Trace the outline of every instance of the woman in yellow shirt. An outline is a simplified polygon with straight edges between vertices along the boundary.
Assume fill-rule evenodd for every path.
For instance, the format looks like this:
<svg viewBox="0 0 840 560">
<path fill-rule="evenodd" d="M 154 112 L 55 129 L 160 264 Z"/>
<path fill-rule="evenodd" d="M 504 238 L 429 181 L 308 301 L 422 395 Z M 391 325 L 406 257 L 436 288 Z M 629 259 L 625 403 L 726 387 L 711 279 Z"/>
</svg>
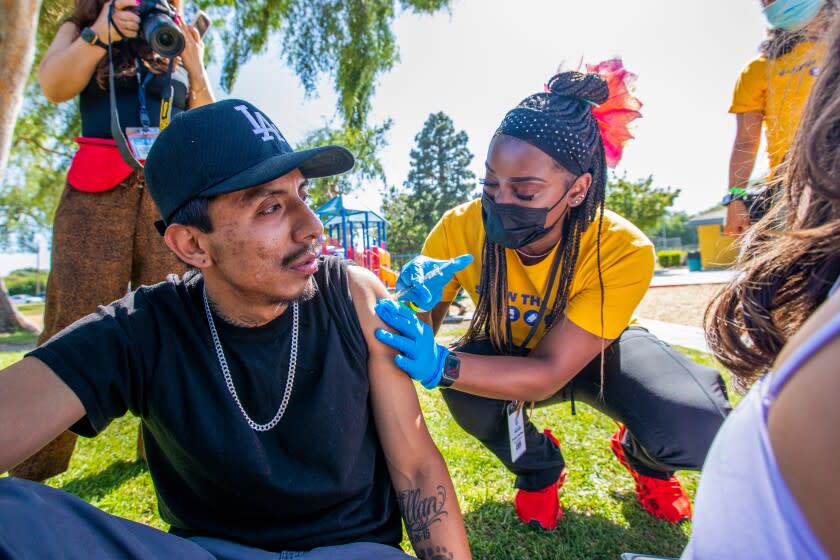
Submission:
<svg viewBox="0 0 840 560">
<path fill-rule="evenodd" d="M 724 229 L 729 235 L 740 235 L 749 227 L 750 223 L 762 215 L 773 201 L 771 191 L 764 191 L 757 199 L 746 191 L 760 144 L 762 127 L 765 131 L 770 169 L 768 179 L 775 177 L 789 149 L 799 123 L 803 108 L 818 74 L 825 49 L 824 36 L 826 25 L 836 8 L 837 0 L 762 0 L 762 7 L 771 27 L 766 41 L 762 43 L 759 56 L 747 64 L 737 80 L 729 112 L 736 115 L 736 136 L 731 153 L 729 169 L 729 192 L 722 201 L 727 208 Z"/>
<path fill-rule="evenodd" d="M 691 502 L 673 475 L 675 469 L 700 469 L 713 436 L 730 409 L 722 380 L 715 370 L 695 364 L 632 322 L 633 311 L 646 291 L 655 265 L 652 244 L 633 224 L 604 208 L 606 176 L 605 144 L 594 111 L 610 97 L 606 81 L 595 73 L 563 72 L 550 79 L 547 92 L 528 97 L 506 115 L 489 146 L 482 198 L 449 210 L 427 238 L 422 255 L 402 269 L 399 298 L 431 312 L 416 317 L 406 307 L 384 299 L 376 312 L 397 334 L 380 328 L 376 338 L 399 351 L 396 364 L 427 388 L 449 387 L 442 393 L 456 421 L 494 453 L 517 478 L 516 512 L 521 521 L 552 530 L 562 515 L 557 493 L 565 478 L 565 464 L 557 441 L 548 429 L 541 433 L 529 420 L 523 402 L 544 406 L 575 399 L 588 403 L 622 424 L 610 442 L 613 451 L 634 478 L 638 501 L 653 515 L 675 523 L 691 517 Z M 459 348 L 452 351 L 434 343 L 434 335 L 460 286 L 477 302 L 473 320 Z"/>
</svg>

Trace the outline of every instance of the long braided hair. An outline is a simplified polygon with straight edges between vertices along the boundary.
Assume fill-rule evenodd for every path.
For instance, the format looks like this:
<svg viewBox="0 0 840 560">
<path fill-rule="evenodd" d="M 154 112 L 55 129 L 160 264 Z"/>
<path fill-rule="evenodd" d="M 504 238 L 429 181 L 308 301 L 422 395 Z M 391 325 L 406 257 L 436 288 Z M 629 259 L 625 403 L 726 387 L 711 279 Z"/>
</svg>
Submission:
<svg viewBox="0 0 840 560">
<path fill-rule="evenodd" d="M 592 181 L 583 203 L 570 209 L 562 225 L 560 272 L 553 305 L 547 315 L 546 326 L 547 331 L 565 311 L 579 254 L 581 236 L 598 216 L 597 263 L 601 294 L 601 325 L 603 338 L 604 287 L 601 272 L 600 246 L 606 186 L 606 164 L 604 147 L 599 127 L 591 111 L 592 106 L 605 102 L 609 95 L 607 83 L 598 74 L 585 74 L 578 72 L 562 72 L 552 77 L 547 86 L 548 92 L 535 94 L 525 99 L 505 117 L 495 136 L 512 134 L 527 142 L 534 144 L 534 138 L 530 133 L 536 122 L 541 127 L 550 123 L 556 133 L 546 140 L 543 133 L 537 146 L 553 157 L 557 166 L 577 175 L 592 174 Z M 513 345 L 508 327 L 507 282 L 507 268 L 505 248 L 485 238 L 478 302 L 471 323 L 461 342 L 488 338 L 499 354 L 511 354 Z"/>
</svg>

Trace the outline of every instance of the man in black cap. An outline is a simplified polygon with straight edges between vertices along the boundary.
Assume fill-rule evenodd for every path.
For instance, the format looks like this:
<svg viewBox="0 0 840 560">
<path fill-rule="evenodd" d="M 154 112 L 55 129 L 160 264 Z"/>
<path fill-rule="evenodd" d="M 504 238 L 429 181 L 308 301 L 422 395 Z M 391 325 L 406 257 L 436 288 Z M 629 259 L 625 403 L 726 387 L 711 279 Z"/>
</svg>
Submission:
<svg viewBox="0 0 840 560">
<path fill-rule="evenodd" d="M 23 480 L 0 479 L 0 558 L 205 558 L 250 559 L 303 557 L 307 559 L 402 558 L 400 512 L 419 558 L 469 558 L 469 551 L 457 500 L 445 464 L 426 430 L 412 383 L 394 365 L 392 352 L 372 338 L 379 323 L 372 308 L 387 292 L 370 272 L 332 258 L 317 258 L 322 225 L 307 204 L 307 179 L 342 173 L 353 167 L 353 155 L 337 145 L 294 152 L 275 125 L 259 110 L 245 101 L 227 100 L 178 115 L 156 141 L 146 162 L 147 184 L 165 222 L 158 225 L 170 250 L 192 270 L 184 276 L 137 290 L 81 320 L 0 373 L 0 472 L 14 466 L 68 427 L 81 435 L 94 436 L 127 410 L 141 417 L 150 472 L 157 492 L 161 517 L 172 526 L 169 534 L 104 513 L 66 493 Z"/>
</svg>

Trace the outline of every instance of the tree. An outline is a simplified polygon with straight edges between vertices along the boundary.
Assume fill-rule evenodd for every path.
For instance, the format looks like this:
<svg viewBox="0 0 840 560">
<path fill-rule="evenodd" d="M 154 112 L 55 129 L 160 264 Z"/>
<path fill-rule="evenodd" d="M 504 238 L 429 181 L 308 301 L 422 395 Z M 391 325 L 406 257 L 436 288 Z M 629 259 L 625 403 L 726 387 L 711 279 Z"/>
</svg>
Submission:
<svg viewBox="0 0 840 560">
<path fill-rule="evenodd" d="M 23 100 L 23 93 L 27 78 L 35 53 L 35 38 L 41 0 L 17 0 L 13 2 L 4 2 L 0 16 L 0 46 L 0 120 L 0 182 L 4 176 L 14 125 Z"/>
<path fill-rule="evenodd" d="M 331 76 L 338 95 L 337 111 L 340 121 L 339 130 L 354 131 L 357 139 L 370 139 L 366 152 L 375 154 L 384 141 L 382 135 L 389 125 L 368 128 L 367 117 L 378 76 L 391 68 L 399 57 L 391 26 L 398 10 L 429 14 L 448 7 L 452 0 L 196 0 L 196 5 L 210 14 L 225 46 L 222 85 L 227 92 L 232 88 L 239 69 L 251 56 L 265 52 L 271 38 L 279 39 L 287 63 L 298 75 L 308 95 L 315 95 L 318 79 L 323 75 Z M 32 224 L 40 228 L 50 223 L 61 189 L 63 175 L 72 149 L 72 139 L 78 130 L 78 116 L 75 104 L 51 105 L 43 99 L 35 79 L 35 69 L 59 25 L 73 6 L 72 0 L 16 0 L 3 3 L 0 13 L 0 172 L 0 223 L 6 231 Z M 11 143 L 16 148 L 11 157 L 15 171 L 7 174 L 6 167 Z M 0 289 L 0 324 L 7 311 L 2 304 L 6 293 Z M 22 115 L 17 125 L 24 87 L 28 87 Z M 376 168 L 378 164 L 361 166 L 363 173 Z"/>
<path fill-rule="evenodd" d="M 331 76 L 338 96 L 337 109 L 338 122 L 334 127 L 314 131 L 310 138 L 329 136 L 340 139 L 361 154 L 358 179 L 342 179 L 337 192 L 352 188 L 372 175 L 385 177 L 376 158 L 390 123 L 368 126 L 367 117 L 378 76 L 389 70 L 399 58 L 392 23 L 399 10 L 427 14 L 448 8 L 452 0 L 252 0 L 247 2 L 226 0 L 196 0 L 194 5 L 209 12 L 214 22 L 207 43 L 224 45 L 222 87 L 227 92 L 233 87 L 240 67 L 252 56 L 264 53 L 273 39 L 280 43 L 286 64 L 295 70 L 308 96 L 316 96 L 318 80 L 323 75 Z M 72 9 L 74 0 L 46 0 L 42 3 L 29 1 L 4 3 L 13 7 L 0 21 L 0 36 L 3 40 L 5 60 L 0 59 L 1 68 L 12 68 L 28 80 L 22 112 L 15 128 L 15 117 L 22 104 L 3 103 L 3 111 L 0 115 L 0 225 L 0 236 L 8 236 L 10 232 L 32 233 L 27 228 L 48 226 L 51 221 L 74 145 L 72 140 L 79 132 L 78 110 L 75 103 L 51 104 L 42 97 L 36 78 L 37 66 L 60 24 Z M 35 36 L 34 62 L 15 57 L 14 50 L 5 46 L 30 45 Z M 4 179 L 4 164 L 9 143 L 3 144 L 4 132 L 9 139 L 14 127 L 10 166 L 13 170 Z M 12 81 L 4 74 L 2 89 L 11 91 Z M 28 21 L 22 16 L 26 6 L 30 10 Z"/>
<path fill-rule="evenodd" d="M 674 212 L 669 210 L 665 214 L 652 228 L 645 230 L 645 234 L 652 239 L 664 237 L 669 238 L 679 238 L 681 246 L 686 246 L 697 245 L 698 241 L 696 228 L 688 226 L 691 217 L 684 211 Z"/>
<path fill-rule="evenodd" d="M 389 248 L 392 253 L 415 253 L 420 251 L 424 239 L 446 210 L 472 198 L 475 186 L 475 175 L 468 169 L 473 157 L 467 146 L 468 137 L 465 131 L 456 131 L 450 117 L 441 111 L 430 115 L 415 138 L 416 146 L 410 151 L 411 162 L 408 177 L 402 190 L 391 187 L 385 195 L 383 207 L 386 219 L 390 222 L 389 231 Z"/>
<path fill-rule="evenodd" d="M 40 0 L 18 0 L 11 2 L 4 2 L 0 16 L 0 74 L 0 182 L 5 174 L 14 124 L 23 100 L 22 96 L 35 52 L 35 32 L 38 22 Z M 5 286 L 0 278 L 0 332 L 8 332 L 20 329 L 33 330 L 32 326 L 15 310 L 10 301 Z"/>
<path fill-rule="evenodd" d="M 385 182 L 385 173 L 378 156 L 378 151 L 387 144 L 385 137 L 393 122 L 390 118 L 380 125 L 367 126 L 360 130 L 350 128 L 345 125 L 334 129 L 326 125 L 309 133 L 296 147 L 301 149 L 332 144 L 343 146 L 352 152 L 355 158 L 355 164 L 352 172 L 335 176 L 310 180 L 309 193 L 313 207 L 318 207 L 334 196 L 349 192 L 364 182 L 378 180 Z"/>
<path fill-rule="evenodd" d="M 680 193 L 680 189 L 660 188 L 652 186 L 653 180 L 652 176 L 635 181 L 628 180 L 626 176 L 618 177 L 614 176 L 608 181 L 605 206 L 626 218 L 643 231 L 649 230 L 659 222 L 665 215 L 667 210 L 673 203 Z"/>
</svg>

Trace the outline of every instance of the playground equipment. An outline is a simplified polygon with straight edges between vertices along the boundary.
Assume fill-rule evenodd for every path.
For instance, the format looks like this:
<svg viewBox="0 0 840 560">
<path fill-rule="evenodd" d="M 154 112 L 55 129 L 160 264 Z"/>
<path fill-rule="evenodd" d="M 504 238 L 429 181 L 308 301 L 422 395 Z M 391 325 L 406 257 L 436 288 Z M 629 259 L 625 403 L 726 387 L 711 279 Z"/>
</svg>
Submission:
<svg viewBox="0 0 840 560">
<path fill-rule="evenodd" d="M 324 224 L 325 236 L 322 246 L 322 254 L 341 256 L 369 269 L 380 278 L 387 288 L 394 288 L 398 273 L 391 269 L 391 258 L 387 248 L 387 221 L 377 213 L 368 209 L 346 207 L 344 196 L 340 195 L 329 200 L 315 211 Z"/>
</svg>

